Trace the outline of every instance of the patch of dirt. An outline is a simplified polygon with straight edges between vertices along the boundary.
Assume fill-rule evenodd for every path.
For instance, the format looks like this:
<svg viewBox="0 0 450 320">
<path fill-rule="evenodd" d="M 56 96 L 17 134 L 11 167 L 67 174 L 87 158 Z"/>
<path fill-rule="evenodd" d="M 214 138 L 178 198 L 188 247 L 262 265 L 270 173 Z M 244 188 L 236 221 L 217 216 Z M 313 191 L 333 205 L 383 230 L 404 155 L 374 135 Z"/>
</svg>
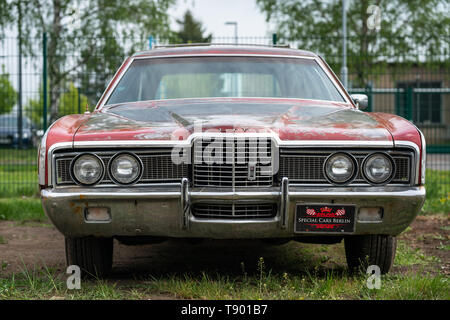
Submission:
<svg viewBox="0 0 450 320">
<path fill-rule="evenodd" d="M 24 224 L 20 224 L 10 221 L 0 221 L 0 235 L 3 239 L 4 244 L 0 244 L 0 274 L 18 273 L 26 267 L 30 272 L 35 266 L 37 269 L 45 266 L 62 270 L 65 268 L 65 260 L 64 237 L 52 226 L 48 226 Z"/>
<path fill-rule="evenodd" d="M 419 249 L 427 255 L 438 258 L 441 262 L 432 262 L 423 270 L 433 274 L 439 272 L 446 275 L 450 275 L 450 252 L 449 248 L 450 242 L 450 220 L 448 216 L 436 215 L 431 215 L 427 216 L 418 216 L 411 225 L 411 229 L 404 232 L 397 238 L 404 241 L 414 249 Z M 405 271 L 405 269 L 411 269 L 411 267 L 394 267 L 394 271 Z M 414 271 L 422 268 L 419 266 L 412 266 Z"/>
<path fill-rule="evenodd" d="M 131 285 L 136 279 L 151 276 L 158 278 L 188 272 L 195 275 L 205 272 L 212 275 L 219 274 L 229 275 L 258 272 L 258 257 L 264 257 L 264 264 L 275 273 L 289 272 L 296 273 L 308 271 L 319 265 L 323 268 L 344 272 L 346 267 L 342 243 L 334 246 L 333 252 L 342 253 L 337 262 L 328 263 L 329 250 L 323 246 L 297 243 L 293 241 L 282 246 L 269 246 L 259 241 L 205 241 L 199 244 L 186 243 L 178 239 L 178 241 L 169 241 L 159 244 L 135 246 L 127 246 L 115 241 L 113 273 L 112 278 L 121 280 L 121 286 Z M 0 276 L 7 276 L 21 271 L 25 266 L 29 271 L 46 266 L 58 272 L 65 273 L 65 261 L 64 238 L 53 226 L 33 225 L 19 225 L 10 221 L 0 221 L 0 235 L 3 240 L 0 244 Z M 443 273 L 448 275 L 450 271 L 450 251 L 443 248 L 449 245 L 450 225 L 448 217 L 438 216 L 420 216 L 412 223 L 411 229 L 398 237 L 412 247 L 421 249 L 426 255 L 438 257 L 442 262 L 425 266 L 432 273 Z M 416 265 L 411 267 L 394 267 L 393 273 L 406 273 L 415 270 Z"/>
</svg>

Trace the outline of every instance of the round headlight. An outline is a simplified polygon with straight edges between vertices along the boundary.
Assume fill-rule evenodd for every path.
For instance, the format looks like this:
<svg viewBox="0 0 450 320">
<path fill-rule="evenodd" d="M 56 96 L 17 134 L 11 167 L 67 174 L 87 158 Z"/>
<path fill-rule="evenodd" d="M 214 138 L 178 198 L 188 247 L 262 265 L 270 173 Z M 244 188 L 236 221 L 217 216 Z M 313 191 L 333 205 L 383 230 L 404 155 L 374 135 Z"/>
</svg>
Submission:
<svg viewBox="0 0 450 320">
<path fill-rule="evenodd" d="M 332 182 L 338 184 L 343 184 L 348 182 L 355 176 L 354 174 L 356 171 L 356 161 L 349 155 L 341 153 L 332 155 L 326 160 L 325 165 L 325 173 L 328 179 Z"/>
<path fill-rule="evenodd" d="M 73 177 L 78 183 L 86 185 L 91 185 L 95 184 L 100 181 L 103 176 L 104 169 L 103 164 L 100 158 L 95 155 L 91 154 L 84 154 L 75 158 L 72 163 L 72 173 Z"/>
<path fill-rule="evenodd" d="M 363 166 L 363 170 L 365 178 L 370 182 L 376 184 L 380 184 L 385 182 L 389 180 L 393 176 L 394 168 L 394 163 L 392 159 L 387 155 L 380 153 L 376 153 L 378 154 L 373 154 L 368 156 L 364 161 Z"/>
<path fill-rule="evenodd" d="M 118 183 L 123 184 L 132 184 L 138 180 L 142 172 L 141 168 L 141 164 L 139 160 L 135 156 L 131 154 L 119 154 L 112 159 L 109 166 L 110 170 L 110 174 L 113 179 Z"/>
</svg>

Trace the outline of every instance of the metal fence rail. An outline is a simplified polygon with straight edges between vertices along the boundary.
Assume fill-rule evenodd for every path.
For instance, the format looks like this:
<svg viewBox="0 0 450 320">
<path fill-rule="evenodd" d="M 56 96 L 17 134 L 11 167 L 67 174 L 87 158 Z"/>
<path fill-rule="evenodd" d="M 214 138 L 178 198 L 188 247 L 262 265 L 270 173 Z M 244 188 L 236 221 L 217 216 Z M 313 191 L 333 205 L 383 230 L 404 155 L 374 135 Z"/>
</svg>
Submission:
<svg viewBox="0 0 450 320">
<path fill-rule="evenodd" d="M 167 42 L 150 37 L 145 39 L 92 39 L 92 49 L 88 52 L 79 52 L 76 39 L 67 40 L 67 54 L 58 57 L 50 56 L 48 51 L 49 41 L 45 34 L 40 38 L 27 40 L 28 45 L 19 59 L 17 38 L 0 39 L 0 196 L 28 195 L 37 194 L 37 157 L 36 148 L 43 131 L 56 119 L 67 114 L 84 112 L 87 106 L 91 110 L 114 73 L 125 57 L 138 50 L 146 50 L 155 45 L 167 44 Z M 428 153 L 427 166 L 437 185 L 439 195 L 450 195 L 450 43 L 448 50 L 443 50 L 433 56 L 426 56 L 421 53 L 419 47 L 407 57 L 388 56 L 370 57 L 375 63 L 361 73 L 358 68 L 367 56 L 348 57 L 348 68 L 349 92 L 354 93 L 366 93 L 369 98 L 369 112 L 383 112 L 397 114 L 413 122 L 426 136 Z M 270 37 L 214 37 L 212 43 L 263 45 L 271 45 L 277 42 L 277 35 Z M 337 74 L 340 69 L 340 54 L 322 55 Z M 123 47 L 106 56 L 105 49 L 112 40 L 116 43 L 121 43 Z M 59 61 L 58 67 L 61 78 L 55 79 L 53 61 Z M 321 53 L 321 48 L 301 48 Z M 331 43 L 340 43 L 340 39 L 330 39 Z M 360 87 L 361 79 L 364 79 L 365 87 Z M 298 43 L 292 42 L 290 47 L 296 47 Z M 58 106 L 56 114 L 54 105 Z"/>
</svg>

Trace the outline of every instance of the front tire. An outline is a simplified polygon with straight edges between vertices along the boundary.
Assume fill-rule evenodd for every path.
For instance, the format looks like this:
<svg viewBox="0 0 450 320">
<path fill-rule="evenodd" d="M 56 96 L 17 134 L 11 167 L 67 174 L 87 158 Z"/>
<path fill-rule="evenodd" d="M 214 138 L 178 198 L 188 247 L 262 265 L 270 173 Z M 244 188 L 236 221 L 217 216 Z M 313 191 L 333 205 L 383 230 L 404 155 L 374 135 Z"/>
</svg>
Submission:
<svg viewBox="0 0 450 320">
<path fill-rule="evenodd" d="M 397 243 L 396 237 L 384 235 L 362 235 L 360 236 L 351 236 L 344 238 L 345 246 L 346 258 L 349 269 L 352 273 L 360 271 L 365 273 L 369 265 L 376 265 L 380 268 L 381 274 L 386 274 L 392 266 L 394 261 Z"/>
<path fill-rule="evenodd" d="M 102 278 L 108 275 L 112 267 L 113 247 L 113 238 L 96 238 L 92 237 L 74 238 L 70 238 L 66 237 L 65 239 L 66 259 L 67 265 L 75 265 L 79 266 L 82 272 L 82 276 L 87 277 L 95 277 Z"/>
</svg>

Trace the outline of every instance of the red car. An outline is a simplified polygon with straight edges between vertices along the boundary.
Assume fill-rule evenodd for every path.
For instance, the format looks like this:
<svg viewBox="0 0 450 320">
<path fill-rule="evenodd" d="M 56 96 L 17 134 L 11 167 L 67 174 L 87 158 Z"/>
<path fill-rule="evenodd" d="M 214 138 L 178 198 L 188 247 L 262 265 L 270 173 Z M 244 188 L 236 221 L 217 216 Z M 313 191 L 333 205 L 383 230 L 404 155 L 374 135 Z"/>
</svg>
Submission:
<svg viewBox="0 0 450 320">
<path fill-rule="evenodd" d="M 348 265 L 352 271 L 375 264 L 385 274 L 393 264 L 396 247 L 396 236 L 410 224 L 420 210 L 425 198 L 425 141 L 421 132 L 410 122 L 396 115 L 362 112 L 368 97 L 361 95 L 350 96 L 324 60 L 311 52 L 271 47 L 214 46 L 210 45 L 161 48 L 137 53 L 124 61 L 92 113 L 65 116 L 57 121 L 47 130 L 39 150 L 39 181 L 44 211 L 66 239 L 67 264 L 80 266 L 85 273 L 104 277 L 112 267 L 113 239 L 129 244 L 152 243 L 172 238 L 239 239 L 262 239 L 266 242 L 281 243 L 293 240 L 311 243 L 338 243 L 344 240 Z"/>
</svg>

